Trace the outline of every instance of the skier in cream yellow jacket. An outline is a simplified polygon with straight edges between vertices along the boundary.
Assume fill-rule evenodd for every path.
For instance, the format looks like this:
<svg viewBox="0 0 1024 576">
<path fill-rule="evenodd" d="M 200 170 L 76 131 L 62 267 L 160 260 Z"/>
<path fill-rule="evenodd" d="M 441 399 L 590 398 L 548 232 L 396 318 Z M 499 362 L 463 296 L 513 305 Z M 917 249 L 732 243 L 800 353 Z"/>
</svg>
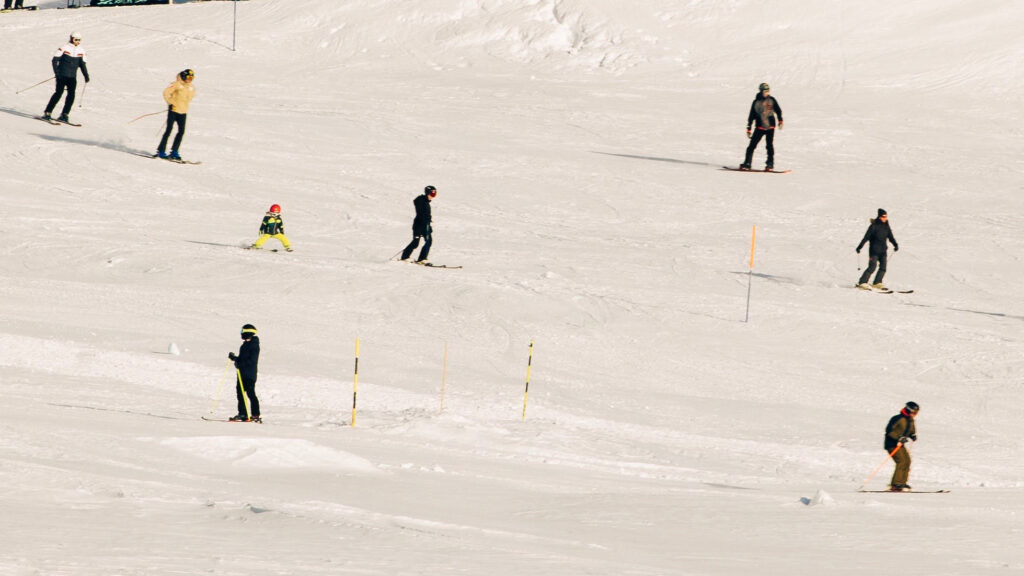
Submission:
<svg viewBox="0 0 1024 576">
<path fill-rule="evenodd" d="M 190 104 L 195 95 L 195 88 L 192 83 L 194 79 L 194 71 L 189 68 L 179 73 L 177 79 L 164 90 L 163 96 L 168 105 L 167 125 L 158 147 L 157 156 L 160 158 L 181 161 L 179 150 L 185 130 L 187 114 Z M 177 133 L 172 145 L 170 155 L 166 151 L 167 143 L 171 132 L 175 124 L 177 124 Z"/>
</svg>

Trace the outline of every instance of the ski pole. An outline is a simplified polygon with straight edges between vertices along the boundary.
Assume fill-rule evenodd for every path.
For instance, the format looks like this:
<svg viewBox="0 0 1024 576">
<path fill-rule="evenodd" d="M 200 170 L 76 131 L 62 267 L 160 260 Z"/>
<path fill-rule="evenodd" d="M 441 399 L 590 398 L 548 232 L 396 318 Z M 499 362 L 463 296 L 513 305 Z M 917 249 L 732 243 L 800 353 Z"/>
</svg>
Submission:
<svg viewBox="0 0 1024 576">
<path fill-rule="evenodd" d="M 165 110 L 161 110 L 156 112 L 142 115 L 128 122 L 127 124 L 130 124 L 135 122 L 143 118 L 163 113 L 164 111 Z"/>
<path fill-rule="evenodd" d="M 389 258 L 388 261 L 392 261 L 393 260 L 402 253 L 403 250 L 399 250 L 399 251 Z"/>
<path fill-rule="evenodd" d="M 231 360 L 228 360 L 219 382 L 218 389 L 214 402 L 208 414 L 211 416 L 213 415 L 219 401 L 223 387 L 229 368 L 231 364 Z"/>
<path fill-rule="evenodd" d="M 79 100 L 79 108 L 81 109 L 84 103 L 84 98 L 85 96 L 88 83 L 86 83 L 83 87 L 82 95 L 80 99 Z"/>
<path fill-rule="evenodd" d="M 55 76 L 48 78 L 45 80 L 31 86 L 27 88 L 25 88 L 16 92 L 16 94 L 20 94 L 21 93 L 29 90 L 52 80 L 55 79 Z"/>
<path fill-rule="evenodd" d="M 864 481 L 859 489 L 859 490 L 863 490 L 889 459 L 891 459 L 894 455 L 904 445 L 898 442 L 896 446 L 887 456 Z"/>
<path fill-rule="evenodd" d="M 251 414 L 250 406 L 246 391 L 241 377 L 240 370 L 236 369 L 237 378 L 239 387 L 242 393 L 243 402 L 245 406 L 246 410 L 246 414 L 247 418 L 251 420 L 252 417 Z"/>
</svg>

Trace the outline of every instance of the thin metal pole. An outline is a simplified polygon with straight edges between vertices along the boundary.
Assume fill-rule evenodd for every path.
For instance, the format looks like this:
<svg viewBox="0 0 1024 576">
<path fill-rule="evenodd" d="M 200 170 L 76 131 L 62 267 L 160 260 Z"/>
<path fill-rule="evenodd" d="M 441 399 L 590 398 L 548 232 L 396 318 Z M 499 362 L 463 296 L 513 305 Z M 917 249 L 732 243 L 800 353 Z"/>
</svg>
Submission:
<svg viewBox="0 0 1024 576">
<path fill-rule="evenodd" d="M 51 77 L 47 79 L 31 86 L 15 92 L 15 94 L 19 94 L 26 91 L 36 87 L 50 81 L 54 79 L 56 77 Z"/>
<path fill-rule="evenodd" d="M 237 6 L 238 0 L 233 0 L 233 34 L 232 51 L 236 51 L 236 42 L 237 20 Z"/>
</svg>

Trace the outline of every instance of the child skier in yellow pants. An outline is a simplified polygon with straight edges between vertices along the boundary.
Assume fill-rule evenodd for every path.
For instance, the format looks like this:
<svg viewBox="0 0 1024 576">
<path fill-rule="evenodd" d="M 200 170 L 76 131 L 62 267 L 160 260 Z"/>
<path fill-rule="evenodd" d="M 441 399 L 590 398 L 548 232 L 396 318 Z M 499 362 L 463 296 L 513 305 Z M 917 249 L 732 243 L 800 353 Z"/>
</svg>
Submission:
<svg viewBox="0 0 1024 576">
<path fill-rule="evenodd" d="M 283 221 L 280 215 L 281 209 L 279 205 L 274 204 L 266 214 L 262 222 L 260 229 L 260 237 L 248 249 L 261 249 L 268 239 L 273 238 L 281 242 L 287 252 L 291 252 L 292 250 L 290 241 L 284 233 L 284 228 Z"/>
</svg>

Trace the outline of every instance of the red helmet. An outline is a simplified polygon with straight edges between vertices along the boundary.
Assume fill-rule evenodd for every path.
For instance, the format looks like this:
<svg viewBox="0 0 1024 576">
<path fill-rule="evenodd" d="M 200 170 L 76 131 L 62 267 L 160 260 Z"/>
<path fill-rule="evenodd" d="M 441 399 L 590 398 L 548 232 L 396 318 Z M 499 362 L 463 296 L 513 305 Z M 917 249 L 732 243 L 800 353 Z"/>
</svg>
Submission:
<svg viewBox="0 0 1024 576">
<path fill-rule="evenodd" d="M 269 212 L 275 214 L 280 214 L 281 211 L 281 207 L 277 204 L 275 204 L 270 207 Z"/>
</svg>

